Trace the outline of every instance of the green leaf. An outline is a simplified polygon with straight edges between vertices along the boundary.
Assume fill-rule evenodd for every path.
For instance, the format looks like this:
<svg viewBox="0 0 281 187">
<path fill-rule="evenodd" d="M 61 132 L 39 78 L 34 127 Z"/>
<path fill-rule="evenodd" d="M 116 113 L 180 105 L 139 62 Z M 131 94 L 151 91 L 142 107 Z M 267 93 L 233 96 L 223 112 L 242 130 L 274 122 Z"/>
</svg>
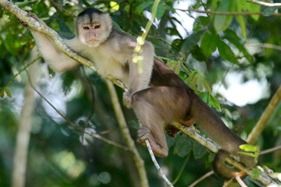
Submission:
<svg viewBox="0 0 281 187">
<path fill-rule="evenodd" d="M 248 37 L 247 36 L 247 32 L 245 18 L 242 16 L 237 16 L 236 19 L 239 24 L 241 29 L 241 33 L 244 38 Z"/>
<path fill-rule="evenodd" d="M 193 49 L 192 47 L 191 53 L 193 57 L 199 61 L 206 62 L 207 60 L 206 55 L 202 52 L 201 47 L 200 49 L 198 45 L 196 45 L 196 47 L 195 45 Z"/>
<path fill-rule="evenodd" d="M 203 31 L 198 31 L 200 32 L 193 33 L 184 40 L 181 47 L 180 52 L 181 52 L 185 54 L 187 53 L 185 52 L 190 52 L 192 49 L 193 48 L 197 45 L 200 40 L 202 35 L 205 32 Z"/>
<path fill-rule="evenodd" d="M 0 97 L 6 97 L 4 96 L 11 97 L 12 95 L 12 94 L 9 88 L 5 87 L 4 88 L 0 88 Z"/>
<path fill-rule="evenodd" d="M 209 102 L 210 106 L 211 106 L 217 110 L 217 111 L 221 111 L 222 109 L 220 103 L 217 98 L 210 94 L 209 95 Z"/>
<path fill-rule="evenodd" d="M 239 151 L 239 154 L 244 155 L 251 157 L 258 158 L 259 154 L 260 154 L 260 150 L 258 146 L 247 144 L 243 144 L 239 146 L 239 147 L 241 151 Z"/>
<path fill-rule="evenodd" d="M 195 159 L 199 159 L 203 157 L 207 152 L 206 148 L 204 147 L 200 144 L 194 141 L 193 142 L 193 154 Z"/>
<path fill-rule="evenodd" d="M 4 97 L 4 93 L 5 95 L 4 90 L 4 89 L 0 89 L 0 97 Z"/>
<path fill-rule="evenodd" d="M 244 46 L 244 44 L 240 42 L 241 40 L 234 31 L 228 29 L 228 30 L 224 32 L 224 38 L 225 38 L 236 47 L 239 51 L 243 53 L 244 57 L 248 59 L 247 60 L 250 62 L 253 62 L 254 60 L 252 56 L 247 50 Z"/>
<path fill-rule="evenodd" d="M 156 18 L 161 19 L 168 7 L 166 6 L 165 2 L 161 1 L 160 2 L 158 6 L 156 17 Z"/>
<path fill-rule="evenodd" d="M 240 16 L 236 16 L 236 19 L 240 26 L 242 35 L 245 39 L 247 35 L 247 33 L 245 18 L 243 16 L 239 15 Z M 236 8 L 238 12 L 243 12 L 242 6 L 243 5 L 238 2 L 236 1 L 235 0 L 236 4 Z"/>
<path fill-rule="evenodd" d="M 180 135 L 176 137 L 176 140 L 174 148 L 174 154 L 175 154 L 181 157 L 185 157 L 186 156 L 191 152 L 192 148 L 192 141 L 184 135 Z"/>
<path fill-rule="evenodd" d="M 210 6 L 212 11 L 213 11 L 217 8 L 218 0 L 212 0 L 211 2 L 211 6 Z"/>
<path fill-rule="evenodd" d="M 227 15 L 216 15 L 214 18 L 214 27 L 217 32 L 221 32 L 227 29 L 230 25 L 233 19 L 233 16 Z M 217 11 L 222 12 L 229 12 L 233 11 L 235 7 L 234 4 L 235 1 L 231 0 L 222 0 L 218 7 Z"/>
<path fill-rule="evenodd" d="M 9 88 L 5 88 L 6 95 L 9 97 L 12 97 L 12 93 L 10 89 Z"/>
<path fill-rule="evenodd" d="M 251 12 L 254 13 L 259 13 L 261 9 L 261 6 L 260 5 L 249 2 L 246 0 L 240 0 L 237 4 L 241 7 L 241 11 L 243 11 L 251 13 Z M 256 22 L 259 19 L 260 15 L 256 14 L 251 15 L 251 16 Z"/>
<path fill-rule="evenodd" d="M 202 38 L 200 48 L 201 48 L 203 53 L 204 53 L 206 57 L 210 57 L 213 52 L 215 51 L 217 46 L 216 47 L 217 36 L 216 34 L 209 32 L 205 32 L 205 33 Z"/>
<path fill-rule="evenodd" d="M 152 6 L 153 2 L 154 1 L 143 1 L 142 3 L 138 5 L 135 9 L 135 12 L 138 14 L 142 14 L 144 10 L 148 9 L 147 8 Z"/>
<path fill-rule="evenodd" d="M 250 144 L 243 144 L 239 146 L 240 149 L 247 152 L 256 152 L 260 149 L 258 147 Z"/>
<path fill-rule="evenodd" d="M 220 40 L 218 42 L 218 50 L 220 54 L 220 56 L 226 60 L 227 60 L 233 63 L 238 64 L 237 58 L 236 57 L 231 49 L 224 41 Z"/>
<path fill-rule="evenodd" d="M 257 168 L 253 168 L 251 171 L 251 173 L 254 179 L 256 179 L 261 176 L 259 175 L 262 175 L 262 171 L 256 167 Z"/>
</svg>

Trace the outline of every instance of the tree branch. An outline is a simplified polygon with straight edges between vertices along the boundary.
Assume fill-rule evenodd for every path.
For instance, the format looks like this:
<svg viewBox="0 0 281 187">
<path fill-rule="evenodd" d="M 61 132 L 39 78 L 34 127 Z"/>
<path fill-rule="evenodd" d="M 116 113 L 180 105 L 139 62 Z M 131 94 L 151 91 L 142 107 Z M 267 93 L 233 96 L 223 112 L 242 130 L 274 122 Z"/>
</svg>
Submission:
<svg viewBox="0 0 281 187">
<path fill-rule="evenodd" d="M 266 16 L 260 12 L 244 12 L 228 11 L 218 11 L 206 10 L 190 9 L 192 8 L 187 9 L 183 9 L 177 8 L 175 9 L 180 11 L 187 12 L 194 12 L 202 14 L 216 15 L 233 16 L 251 16 L 255 15 L 262 16 Z M 271 16 L 281 16 L 281 13 L 273 13 L 271 14 L 269 15 Z"/>
<path fill-rule="evenodd" d="M 38 57 L 36 60 L 34 53 L 34 51 L 32 51 L 31 57 L 28 61 L 28 62 L 32 62 L 32 64 L 27 70 L 31 75 L 32 73 L 32 79 L 31 81 L 27 81 L 24 92 L 24 102 L 21 111 L 18 130 L 16 140 L 15 152 L 14 157 L 13 164 L 12 183 L 12 187 L 23 187 L 25 186 L 25 182 L 26 170 L 28 150 L 30 137 L 30 133 L 32 124 L 32 115 L 34 107 L 35 99 L 35 95 L 31 85 L 33 83 L 35 84 L 37 81 L 39 76 L 38 73 L 39 65 L 38 63 L 34 63 L 34 61 L 38 61 Z"/>
<path fill-rule="evenodd" d="M 261 151 L 260 155 L 264 155 L 275 151 L 281 150 L 281 145 L 271 148 Z"/>
<path fill-rule="evenodd" d="M 129 148 L 133 154 L 133 158 L 135 162 L 140 179 L 141 185 L 141 187 L 147 187 L 149 186 L 145 169 L 144 162 L 140 156 L 135 145 L 134 141 L 131 137 L 128 127 L 120 105 L 117 94 L 113 85 L 110 81 L 106 80 L 106 82 L 111 98 L 116 117 L 122 134 Z"/>
<path fill-rule="evenodd" d="M 248 2 L 249 2 L 260 5 L 268 7 L 275 7 L 280 8 L 281 7 L 281 3 L 271 3 L 258 0 L 248 0 Z"/>
<path fill-rule="evenodd" d="M 277 90 L 267 106 L 265 110 L 255 126 L 252 130 L 247 139 L 247 142 L 251 144 L 253 144 L 255 143 L 268 122 L 271 116 L 273 115 L 274 111 L 277 107 L 281 99 L 281 86 L 279 86 L 278 90 Z"/>
<path fill-rule="evenodd" d="M 214 171 L 210 171 L 208 172 L 195 181 L 191 184 L 190 183 L 189 187 L 194 187 L 202 181 L 214 174 Z"/>
</svg>

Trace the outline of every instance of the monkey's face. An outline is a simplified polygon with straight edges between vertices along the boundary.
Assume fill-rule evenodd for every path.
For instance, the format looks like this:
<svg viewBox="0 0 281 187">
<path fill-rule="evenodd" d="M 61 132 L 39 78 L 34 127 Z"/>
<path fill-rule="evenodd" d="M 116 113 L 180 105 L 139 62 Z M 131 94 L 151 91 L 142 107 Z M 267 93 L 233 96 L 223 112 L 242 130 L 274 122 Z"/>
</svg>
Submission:
<svg viewBox="0 0 281 187">
<path fill-rule="evenodd" d="M 112 23 L 111 19 L 109 15 L 105 13 L 101 14 L 91 13 L 93 14 L 88 14 L 78 17 L 77 24 L 77 26 L 78 36 L 81 42 L 91 47 L 97 47 L 107 39 L 111 31 L 112 27 Z"/>
</svg>

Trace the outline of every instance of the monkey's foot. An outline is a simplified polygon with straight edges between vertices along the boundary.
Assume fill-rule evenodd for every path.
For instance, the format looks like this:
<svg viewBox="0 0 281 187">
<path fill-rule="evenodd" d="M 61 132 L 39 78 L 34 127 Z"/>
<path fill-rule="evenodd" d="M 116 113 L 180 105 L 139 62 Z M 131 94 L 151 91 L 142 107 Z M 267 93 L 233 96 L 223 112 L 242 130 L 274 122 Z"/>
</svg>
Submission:
<svg viewBox="0 0 281 187">
<path fill-rule="evenodd" d="M 185 119 L 180 121 L 180 123 L 184 125 L 185 126 L 189 127 L 195 124 L 195 119 L 191 117 L 189 117 L 185 118 Z"/>
</svg>

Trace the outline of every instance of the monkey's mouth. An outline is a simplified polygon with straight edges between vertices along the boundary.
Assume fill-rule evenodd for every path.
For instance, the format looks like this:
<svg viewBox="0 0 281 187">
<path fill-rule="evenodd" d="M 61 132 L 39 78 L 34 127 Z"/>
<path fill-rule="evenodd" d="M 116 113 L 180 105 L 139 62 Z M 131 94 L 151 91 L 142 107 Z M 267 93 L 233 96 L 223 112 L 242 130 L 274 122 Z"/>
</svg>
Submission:
<svg viewBox="0 0 281 187">
<path fill-rule="evenodd" d="M 90 38 L 92 39 L 88 39 L 87 42 L 92 43 L 100 42 L 99 41 L 99 40 L 95 38 Z"/>
</svg>

